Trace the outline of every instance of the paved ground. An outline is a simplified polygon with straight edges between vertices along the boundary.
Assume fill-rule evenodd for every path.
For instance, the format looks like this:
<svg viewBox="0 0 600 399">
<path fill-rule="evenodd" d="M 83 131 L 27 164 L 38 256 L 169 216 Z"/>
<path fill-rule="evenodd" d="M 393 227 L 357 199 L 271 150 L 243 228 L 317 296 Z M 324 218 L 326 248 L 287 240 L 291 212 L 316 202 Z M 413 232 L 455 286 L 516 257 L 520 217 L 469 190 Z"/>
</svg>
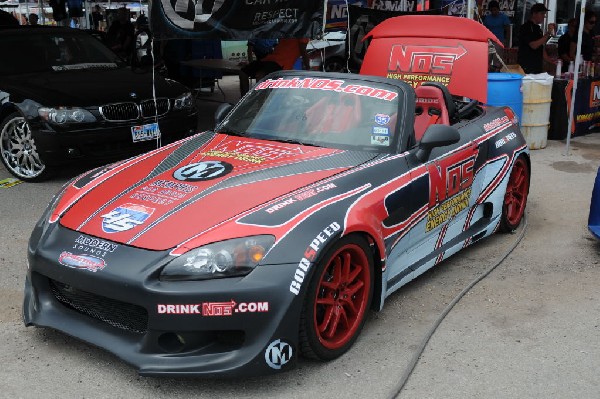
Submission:
<svg viewBox="0 0 600 399">
<path fill-rule="evenodd" d="M 564 156 L 564 143 L 551 141 L 545 149 L 532 152 L 533 169 L 528 209 L 528 228 L 525 237 L 510 257 L 460 301 L 433 337 L 399 398 L 600 398 L 600 338 L 600 267 L 598 261 L 600 246 L 587 231 L 586 224 L 591 192 L 600 157 L 600 134 L 574 139 L 571 156 Z M 21 184 L 8 189 L 0 189 L 0 377 L 0 398 L 116 398 L 219 398 L 313 398 L 317 397 L 382 398 L 389 396 L 425 334 L 439 314 L 455 295 L 485 270 L 512 245 L 517 235 L 495 235 L 449 259 L 393 295 L 382 312 L 372 314 L 359 340 L 348 354 L 328 365 L 303 361 L 298 369 L 277 376 L 233 381 L 143 378 L 113 356 L 55 331 L 23 327 L 20 316 L 27 241 L 32 228 L 51 197 L 70 176 L 66 174 L 52 181 L 40 184 Z M 203 119 L 199 125 L 210 128 L 212 115 L 219 104 L 205 100 L 222 100 L 222 95 L 202 96 Z M 234 80 L 226 79 L 227 101 L 239 99 Z M 10 176 L 0 166 L 0 179 Z"/>
</svg>

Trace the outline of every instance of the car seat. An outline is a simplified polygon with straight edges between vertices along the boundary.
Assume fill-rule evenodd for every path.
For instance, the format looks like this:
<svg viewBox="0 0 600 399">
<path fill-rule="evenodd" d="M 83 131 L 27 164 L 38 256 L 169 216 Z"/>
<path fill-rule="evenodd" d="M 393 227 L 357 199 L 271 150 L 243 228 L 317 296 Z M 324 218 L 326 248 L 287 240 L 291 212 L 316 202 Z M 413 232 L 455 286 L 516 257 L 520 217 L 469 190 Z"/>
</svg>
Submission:
<svg viewBox="0 0 600 399">
<path fill-rule="evenodd" d="M 442 90 L 439 86 L 435 85 L 423 84 L 415 89 L 416 98 L 415 109 L 415 122 L 414 129 L 416 142 L 420 141 L 428 126 L 435 124 L 443 124 L 450 125 L 451 121 L 446 99 Z M 452 100 L 450 95 L 450 102 Z"/>
</svg>

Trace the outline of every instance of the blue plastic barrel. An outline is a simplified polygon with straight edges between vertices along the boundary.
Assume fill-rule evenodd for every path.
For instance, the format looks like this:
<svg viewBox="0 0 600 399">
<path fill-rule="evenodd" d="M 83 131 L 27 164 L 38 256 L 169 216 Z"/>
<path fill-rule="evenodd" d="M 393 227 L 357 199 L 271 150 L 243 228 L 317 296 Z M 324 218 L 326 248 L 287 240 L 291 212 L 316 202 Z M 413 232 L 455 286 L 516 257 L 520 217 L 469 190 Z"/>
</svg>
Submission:
<svg viewBox="0 0 600 399">
<path fill-rule="evenodd" d="M 487 104 L 495 106 L 510 106 L 518 117 L 519 119 L 519 123 L 521 123 L 523 108 L 522 79 L 522 75 L 511 73 L 488 73 Z"/>
</svg>

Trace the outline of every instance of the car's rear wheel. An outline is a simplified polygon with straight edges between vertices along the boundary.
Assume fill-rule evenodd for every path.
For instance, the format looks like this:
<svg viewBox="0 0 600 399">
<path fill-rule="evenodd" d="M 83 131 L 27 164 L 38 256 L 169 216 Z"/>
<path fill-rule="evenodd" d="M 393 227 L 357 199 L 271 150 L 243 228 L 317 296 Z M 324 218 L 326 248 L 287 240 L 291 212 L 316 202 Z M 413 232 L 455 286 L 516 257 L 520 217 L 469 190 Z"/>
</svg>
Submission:
<svg viewBox="0 0 600 399">
<path fill-rule="evenodd" d="M 25 181 L 40 181 L 49 177 L 49 169 L 44 163 L 40 157 L 31 130 L 24 117 L 15 112 L 7 116 L 0 124 L 0 149 L 2 162 L 9 172 L 18 178 Z"/>
<path fill-rule="evenodd" d="M 304 356 L 321 360 L 331 360 L 344 354 L 355 342 L 365 322 L 367 313 L 371 304 L 373 289 L 373 258 L 366 240 L 358 236 L 348 236 L 335 243 L 318 264 L 308 288 L 303 307 L 300 325 L 300 350 Z"/>
<path fill-rule="evenodd" d="M 524 156 L 520 156 L 515 162 L 512 169 L 507 186 L 503 203 L 500 230 L 504 232 L 512 232 L 519 226 L 523 217 L 527 201 L 530 178 L 530 173 L 528 164 Z"/>
</svg>

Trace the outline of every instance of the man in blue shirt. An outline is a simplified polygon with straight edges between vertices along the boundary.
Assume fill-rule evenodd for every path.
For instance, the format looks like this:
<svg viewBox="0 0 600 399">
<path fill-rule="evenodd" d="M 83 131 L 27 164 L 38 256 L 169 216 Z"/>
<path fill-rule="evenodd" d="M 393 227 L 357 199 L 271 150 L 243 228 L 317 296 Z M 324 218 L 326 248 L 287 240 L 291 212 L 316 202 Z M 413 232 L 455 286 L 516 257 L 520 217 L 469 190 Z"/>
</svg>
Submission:
<svg viewBox="0 0 600 399">
<path fill-rule="evenodd" d="M 510 21 L 506 14 L 500 13 L 500 9 L 498 1 L 494 0 L 489 2 L 488 8 L 491 13 L 484 17 L 483 23 L 505 46 L 507 45 L 506 41 L 510 24 Z"/>
</svg>

